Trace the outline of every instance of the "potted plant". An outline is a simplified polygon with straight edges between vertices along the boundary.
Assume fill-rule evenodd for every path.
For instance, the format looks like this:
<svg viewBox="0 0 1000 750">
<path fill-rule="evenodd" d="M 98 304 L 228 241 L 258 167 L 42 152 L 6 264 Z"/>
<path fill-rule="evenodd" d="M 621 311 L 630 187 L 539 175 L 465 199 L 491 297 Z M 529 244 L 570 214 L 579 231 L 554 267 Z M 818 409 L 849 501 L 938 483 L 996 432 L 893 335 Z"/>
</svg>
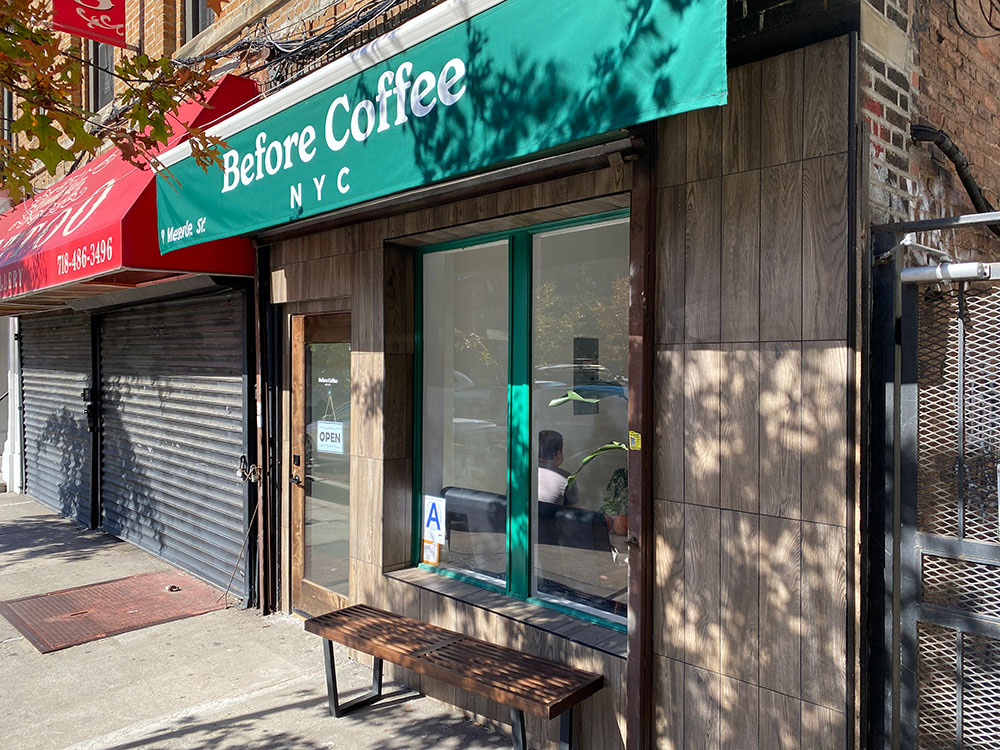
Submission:
<svg viewBox="0 0 1000 750">
<path fill-rule="evenodd" d="M 628 476 L 626 468 L 617 468 L 613 472 L 606 486 L 606 493 L 600 510 L 605 516 L 609 529 L 618 535 L 625 536 L 628 532 Z"/>
<path fill-rule="evenodd" d="M 612 473 L 605 490 L 604 502 L 599 510 L 604 514 L 608 529 L 616 534 L 624 536 L 628 534 L 628 473 L 626 468 L 617 468 Z M 581 471 L 592 461 L 605 453 L 621 451 L 628 451 L 628 446 L 620 441 L 612 441 L 595 449 L 582 460 L 580 467 L 567 478 L 567 490 L 572 487 Z M 548 406 L 555 407 L 571 402 L 598 403 L 600 398 L 588 398 L 581 396 L 570 389 L 565 396 L 551 400 Z"/>
</svg>

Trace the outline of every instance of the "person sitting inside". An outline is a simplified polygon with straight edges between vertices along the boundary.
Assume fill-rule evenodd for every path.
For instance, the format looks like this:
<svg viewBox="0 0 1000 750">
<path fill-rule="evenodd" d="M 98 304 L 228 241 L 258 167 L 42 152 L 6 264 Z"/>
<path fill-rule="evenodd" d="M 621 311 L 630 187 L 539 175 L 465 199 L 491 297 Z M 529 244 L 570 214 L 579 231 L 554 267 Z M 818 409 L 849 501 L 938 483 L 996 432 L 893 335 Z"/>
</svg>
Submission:
<svg viewBox="0 0 1000 750">
<path fill-rule="evenodd" d="M 577 488 L 575 484 L 567 490 L 568 478 L 571 475 L 560 467 L 563 462 L 563 435 L 557 431 L 551 430 L 543 430 L 539 432 L 538 489 L 538 501 L 555 504 L 574 505 L 578 504 Z"/>
</svg>

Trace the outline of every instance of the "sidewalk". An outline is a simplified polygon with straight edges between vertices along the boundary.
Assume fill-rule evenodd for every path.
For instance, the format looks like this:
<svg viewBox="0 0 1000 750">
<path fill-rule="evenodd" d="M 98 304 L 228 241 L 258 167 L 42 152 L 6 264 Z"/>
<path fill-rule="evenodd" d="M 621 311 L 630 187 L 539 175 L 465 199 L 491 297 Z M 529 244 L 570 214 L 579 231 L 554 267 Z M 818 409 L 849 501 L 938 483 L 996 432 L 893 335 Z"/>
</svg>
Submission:
<svg viewBox="0 0 1000 750">
<path fill-rule="evenodd" d="M 510 739 L 467 721 L 445 705 L 390 682 L 383 701 L 337 721 L 327 714 L 321 639 L 304 632 L 300 618 L 286 615 L 261 616 L 253 611 L 228 609 L 163 624 L 42 655 L 0 616 L 0 732 L 5 750 L 61 748 L 328 748 L 406 750 L 413 748 L 468 748 L 473 750 L 510 747 Z M 168 568 L 158 559 L 102 533 L 84 531 L 23 495 L 0 494 L 0 601 Z M 370 688 L 370 670 L 346 659 L 346 650 L 337 654 L 338 680 L 343 692 Z"/>
</svg>

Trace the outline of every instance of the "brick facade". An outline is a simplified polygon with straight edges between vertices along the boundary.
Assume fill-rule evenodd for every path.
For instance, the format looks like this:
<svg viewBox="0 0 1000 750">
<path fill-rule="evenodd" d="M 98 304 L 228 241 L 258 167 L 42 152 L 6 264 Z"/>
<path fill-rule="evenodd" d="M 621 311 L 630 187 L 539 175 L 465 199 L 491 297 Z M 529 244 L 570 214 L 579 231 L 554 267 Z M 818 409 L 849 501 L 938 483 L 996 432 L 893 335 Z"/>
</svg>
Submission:
<svg viewBox="0 0 1000 750">
<path fill-rule="evenodd" d="M 870 219 L 874 223 L 912 218 L 921 219 L 976 212 L 951 163 L 935 145 L 910 141 L 909 125 L 920 124 L 944 130 L 969 160 L 973 176 L 990 202 L 996 203 L 1000 197 L 1000 144 L 995 136 L 1000 119 L 997 109 L 1000 39 L 977 39 L 972 35 L 997 33 L 987 25 L 977 2 L 959 0 L 956 6 L 962 23 L 956 22 L 952 3 L 941 0 L 916 0 L 910 3 L 878 2 L 862 6 L 861 117 L 870 127 L 869 155 L 870 163 L 869 196 Z M 964 230 L 960 232 L 935 233 L 923 240 L 944 250 L 957 259 L 980 257 L 992 260 L 1000 258 L 987 230 Z"/>
</svg>

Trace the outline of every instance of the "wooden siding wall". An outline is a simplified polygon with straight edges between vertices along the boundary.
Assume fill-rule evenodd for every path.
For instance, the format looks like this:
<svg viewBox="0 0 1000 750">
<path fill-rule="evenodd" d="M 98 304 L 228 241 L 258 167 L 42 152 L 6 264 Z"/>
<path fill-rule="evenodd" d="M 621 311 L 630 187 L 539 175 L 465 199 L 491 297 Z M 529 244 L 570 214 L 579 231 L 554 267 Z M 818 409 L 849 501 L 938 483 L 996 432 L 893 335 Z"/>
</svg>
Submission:
<svg viewBox="0 0 1000 750">
<path fill-rule="evenodd" d="M 412 495 L 413 251 L 401 244 L 437 241 L 627 207 L 631 168 L 625 165 L 417 211 L 282 242 L 271 248 L 272 302 L 284 305 L 287 315 L 345 310 L 352 311 L 352 372 L 350 582 L 352 601 L 364 602 L 605 675 L 607 688 L 586 701 L 574 715 L 579 750 L 613 750 L 624 747 L 625 696 L 625 663 L 620 657 L 553 635 L 546 622 L 567 617 L 504 597 L 502 604 L 472 605 L 444 591 L 425 589 L 383 574 L 409 566 Z M 389 675 L 428 695 L 458 706 L 482 721 L 510 724 L 507 709 L 436 681 L 391 666 Z M 527 717 L 526 725 L 531 746 L 555 746 L 559 723 Z M 449 727 L 422 727 L 414 745 L 445 743 Z M 289 570 L 290 539 L 287 487 L 283 515 L 283 570 Z M 288 434 L 281 451 L 285 467 L 289 465 Z M 580 621 L 578 626 L 608 633 L 607 629 Z M 286 390 L 282 405 L 288 415 L 289 396 Z"/>
<path fill-rule="evenodd" d="M 730 105 L 661 121 L 658 168 L 657 333 L 655 392 L 656 662 L 655 732 L 659 748 L 843 748 L 846 744 L 847 577 L 848 439 L 854 428 L 848 424 L 848 134 L 849 48 L 846 36 L 730 71 Z"/>
</svg>

